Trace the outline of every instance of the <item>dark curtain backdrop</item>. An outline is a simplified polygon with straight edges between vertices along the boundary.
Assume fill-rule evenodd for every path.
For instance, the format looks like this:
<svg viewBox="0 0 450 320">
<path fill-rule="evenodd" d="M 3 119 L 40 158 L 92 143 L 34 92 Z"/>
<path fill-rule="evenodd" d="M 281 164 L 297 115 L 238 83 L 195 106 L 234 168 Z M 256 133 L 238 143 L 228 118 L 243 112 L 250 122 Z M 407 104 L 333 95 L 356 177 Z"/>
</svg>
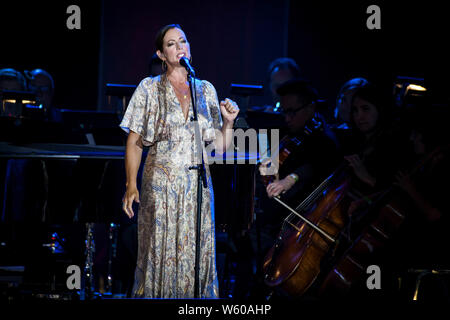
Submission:
<svg viewBox="0 0 450 320">
<path fill-rule="evenodd" d="M 40 1 L 0 1 L 0 68 L 13 68 L 19 71 L 30 70 L 37 68 L 45 69 L 54 77 L 55 86 L 54 105 L 59 108 L 80 109 L 96 109 L 97 103 L 99 60 L 101 4 L 100 0 L 61 0 L 55 1 L 44 0 Z M 66 20 L 70 15 L 66 13 L 67 7 L 73 4 L 78 5 L 81 10 L 81 30 L 69 30 L 66 26 Z"/>
<path fill-rule="evenodd" d="M 0 68 L 12 67 L 20 71 L 42 68 L 52 73 L 56 85 L 54 105 L 60 108 L 106 110 L 105 83 L 136 84 L 148 74 L 148 65 L 151 55 L 155 52 L 154 39 L 158 28 L 170 23 L 178 23 L 183 27 L 191 44 L 194 66 L 199 77 L 214 83 L 221 99 L 229 95 L 230 83 L 266 84 L 266 70 L 269 62 L 287 53 L 287 33 L 289 0 L 275 1 L 270 0 L 250 1 L 227 0 L 213 1 L 202 0 L 192 1 L 140 1 L 134 0 L 122 1 L 116 0 L 100 1 L 75 0 L 74 1 L 24 1 L 13 3 L 1 2 L 0 9 L 2 16 L 0 20 L 2 41 Z M 66 26 L 67 6 L 77 4 L 81 10 L 81 30 L 68 30 Z M 270 98 L 267 91 L 265 96 L 252 99 L 253 104 L 270 103 Z"/>
<path fill-rule="evenodd" d="M 62 0 L 58 1 L 40 1 L 0 2 L 0 29 L 1 35 L 0 68 L 13 67 L 21 71 L 39 67 L 47 70 L 54 76 L 56 87 L 54 104 L 61 108 L 106 110 L 104 87 L 106 83 L 138 84 L 148 73 L 148 63 L 154 51 L 154 36 L 161 26 L 171 23 L 180 23 L 186 32 L 192 48 L 193 64 L 199 76 L 214 83 L 221 99 L 229 96 L 230 83 L 267 84 L 266 66 L 275 58 L 286 55 L 295 58 L 302 70 L 304 76 L 310 78 L 323 97 L 333 105 L 335 96 L 340 86 L 351 77 L 364 76 L 390 86 L 393 78 L 398 75 L 425 77 L 445 93 L 447 82 L 439 82 L 447 79 L 449 50 L 447 45 L 449 32 L 447 13 L 441 2 L 375 1 L 342 1 L 330 3 L 326 1 L 258 0 L 179 1 Z M 81 7 L 82 30 L 67 30 L 66 25 L 66 7 L 75 3 Z M 367 30 L 366 25 L 366 7 L 375 3 L 381 7 L 381 30 Z M 271 103 L 267 89 L 265 96 L 252 98 L 250 105 Z"/>
<path fill-rule="evenodd" d="M 230 83 L 260 84 L 265 85 L 267 80 L 266 69 L 272 60 L 287 53 L 287 30 L 289 1 L 259 0 L 242 1 L 236 0 L 225 0 L 211 1 L 207 0 L 185 1 L 144 1 L 130 0 L 126 1 L 112 0 L 103 2 L 103 47 L 100 77 L 100 83 L 113 83 L 138 84 L 140 80 L 148 76 L 148 66 L 151 56 L 155 52 L 154 41 L 156 33 L 162 26 L 173 23 L 181 24 L 190 42 L 194 68 L 199 78 L 209 80 L 216 88 L 220 99 L 228 97 Z M 270 103 L 270 97 L 267 91 L 265 97 L 252 97 L 251 104 Z M 106 106 L 104 97 L 98 104 Z"/>
<path fill-rule="evenodd" d="M 289 45 L 288 54 L 296 60 L 301 68 L 305 77 L 309 78 L 318 89 L 323 98 L 328 100 L 334 108 L 335 98 L 341 85 L 351 78 L 361 76 L 373 81 L 385 90 L 391 90 L 393 81 L 396 76 L 424 77 L 427 82 L 434 90 L 436 96 L 446 95 L 448 81 L 449 61 L 448 57 L 450 52 L 446 43 L 450 29 L 446 12 L 439 3 L 427 2 L 401 1 L 340 1 L 336 2 L 320 1 L 291 1 L 289 23 Z M 366 12 L 367 6 L 377 4 L 381 10 L 381 30 L 369 30 L 366 26 L 366 21 L 369 16 Z"/>
</svg>

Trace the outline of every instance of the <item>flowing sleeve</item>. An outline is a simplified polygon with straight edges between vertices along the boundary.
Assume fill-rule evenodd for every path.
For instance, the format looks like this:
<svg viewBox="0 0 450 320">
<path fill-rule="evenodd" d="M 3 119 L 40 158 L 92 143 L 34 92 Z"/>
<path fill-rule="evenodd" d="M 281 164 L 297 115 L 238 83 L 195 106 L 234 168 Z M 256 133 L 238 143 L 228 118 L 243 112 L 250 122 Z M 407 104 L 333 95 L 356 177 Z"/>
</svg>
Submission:
<svg viewBox="0 0 450 320">
<path fill-rule="evenodd" d="M 119 126 L 127 133 L 131 131 L 141 135 L 143 144 L 146 146 L 150 145 L 154 143 L 155 133 L 156 97 L 154 94 L 153 83 L 154 82 L 152 78 L 144 78 L 137 87 L 130 100 L 123 118 Z"/>
<path fill-rule="evenodd" d="M 206 103 L 209 113 L 211 117 L 211 120 L 209 124 L 209 128 L 205 132 L 205 140 L 215 140 L 215 130 L 221 130 L 223 124 L 220 109 L 217 93 L 214 87 L 210 82 L 203 80 L 204 91 Z"/>
<path fill-rule="evenodd" d="M 216 129 L 220 130 L 222 127 L 222 120 L 219 103 L 217 93 L 214 87 L 210 82 L 206 81 L 204 81 L 205 85 L 206 100 L 212 119 L 212 125 L 214 129 Z"/>
</svg>

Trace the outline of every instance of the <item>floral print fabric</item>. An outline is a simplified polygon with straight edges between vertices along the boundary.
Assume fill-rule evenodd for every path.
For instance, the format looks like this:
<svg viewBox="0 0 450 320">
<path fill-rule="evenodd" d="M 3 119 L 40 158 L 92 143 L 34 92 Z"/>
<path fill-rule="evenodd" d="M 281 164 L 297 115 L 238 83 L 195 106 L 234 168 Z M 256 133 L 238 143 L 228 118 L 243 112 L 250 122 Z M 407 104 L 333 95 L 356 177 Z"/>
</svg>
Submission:
<svg viewBox="0 0 450 320">
<path fill-rule="evenodd" d="M 134 92 L 120 125 L 126 132 L 133 131 L 141 135 L 143 144 L 150 147 L 144 166 L 140 196 L 140 204 L 138 214 L 138 254 L 133 293 L 134 297 L 161 298 L 194 298 L 194 281 L 197 196 L 197 170 L 188 169 L 199 161 L 196 150 L 194 123 L 190 121 L 193 114 L 191 105 L 186 120 L 173 88 L 164 73 L 157 77 L 143 79 Z M 207 188 L 203 188 L 200 257 L 200 295 L 204 298 L 218 298 L 218 286 L 215 257 L 214 200 L 211 177 L 206 163 Z M 215 129 L 220 130 L 222 122 L 216 91 L 209 82 L 195 79 L 195 93 L 201 137 L 203 142 L 213 141 L 215 137 Z M 206 155 L 202 142 L 203 154 Z"/>
</svg>

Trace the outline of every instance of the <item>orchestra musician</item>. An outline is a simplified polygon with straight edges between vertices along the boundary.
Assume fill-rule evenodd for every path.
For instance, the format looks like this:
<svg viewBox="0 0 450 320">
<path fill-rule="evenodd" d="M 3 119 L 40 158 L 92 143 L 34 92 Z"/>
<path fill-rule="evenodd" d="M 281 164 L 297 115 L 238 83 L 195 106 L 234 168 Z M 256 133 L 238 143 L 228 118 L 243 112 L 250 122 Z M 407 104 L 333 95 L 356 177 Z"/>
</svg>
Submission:
<svg viewBox="0 0 450 320">
<path fill-rule="evenodd" d="M 251 227 L 249 233 L 252 251 L 252 264 L 256 266 L 255 283 L 250 285 L 250 295 L 266 294 L 261 290 L 262 280 L 262 272 L 259 268 L 262 264 L 262 260 L 267 251 L 273 244 L 282 222 L 286 215 L 284 208 L 274 201 L 272 197 L 279 196 L 290 205 L 297 205 L 324 179 L 335 169 L 340 158 L 335 137 L 328 127 L 322 115 L 317 111 L 318 93 L 306 79 L 295 78 L 281 85 L 277 90 L 281 103 L 281 110 L 289 133 L 281 140 L 280 147 L 286 141 L 302 141 L 299 145 L 289 149 L 289 155 L 279 168 L 275 175 L 275 179 L 267 185 L 261 182 L 262 178 L 271 172 L 270 163 L 264 161 L 259 168 L 259 176 L 257 180 L 256 189 L 258 212 L 255 221 Z M 305 129 L 314 120 L 316 124 L 320 122 L 320 127 L 307 135 L 304 134 Z"/>
</svg>

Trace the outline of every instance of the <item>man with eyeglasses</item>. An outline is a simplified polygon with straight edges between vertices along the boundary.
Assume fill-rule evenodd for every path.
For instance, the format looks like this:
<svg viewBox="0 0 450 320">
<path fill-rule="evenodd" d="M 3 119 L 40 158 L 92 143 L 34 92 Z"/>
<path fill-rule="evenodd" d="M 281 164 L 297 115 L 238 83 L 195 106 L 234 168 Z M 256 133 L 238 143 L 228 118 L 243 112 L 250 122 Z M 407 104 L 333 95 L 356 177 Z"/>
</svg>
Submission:
<svg viewBox="0 0 450 320">
<path fill-rule="evenodd" d="M 277 89 L 277 93 L 280 97 L 281 109 L 286 125 L 289 139 L 293 139 L 298 142 L 298 146 L 289 150 L 289 155 L 282 163 L 276 175 L 276 179 L 265 187 L 258 176 L 255 190 L 256 202 L 255 210 L 256 218 L 249 231 L 249 236 L 255 265 L 257 271 L 249 295 L 260 299 L 272 291 L 263 284 L 262 261 L 268 250 L 272 247 L 279 232 L 282 222 L 289 212 L 271 197 L 278 196 L 292 207 L 298 206 L 337 166 L 340 158 L 335 137 L 318 111 L 318 95 L 315 89 L 306 80 L 295 78 L 283 84 Z M 258 168 L 261 176 L 272 172 L 268 163 L 264 163 Z M 307 133 L 304 132 L 307 126 Z M 250 259 L 250 254 L 246 256 Z"/>
<path fill-rule="evenodd" d="M 292 196 L 300 193 L 300 197 L 309 195 L 315 185 L 328 176 L 337 165 L 338 161 L 338 156 L 336 138 L 326 123 L 324 118 L 318 111 L 318 95 L 316 90 L 310 85 L 308 81 L 301 79 L 294 79 L 281 86 L 277 91 L 280 97 L 281 107 L 281 111 L 284 116 L 289 138 L 296 138 L 300 142 L 299 146 L 289 151 L 291 152 L 280 168 L 278 175 L 278 179 L 268 185 L 266 189 L 269 198 L 286 193 L 292 189 L 286 196 Z M 305 133 L 305 127 L 313 131 Z M 259 171 L 264 175 L 264 167 Z"/>
</svg>

